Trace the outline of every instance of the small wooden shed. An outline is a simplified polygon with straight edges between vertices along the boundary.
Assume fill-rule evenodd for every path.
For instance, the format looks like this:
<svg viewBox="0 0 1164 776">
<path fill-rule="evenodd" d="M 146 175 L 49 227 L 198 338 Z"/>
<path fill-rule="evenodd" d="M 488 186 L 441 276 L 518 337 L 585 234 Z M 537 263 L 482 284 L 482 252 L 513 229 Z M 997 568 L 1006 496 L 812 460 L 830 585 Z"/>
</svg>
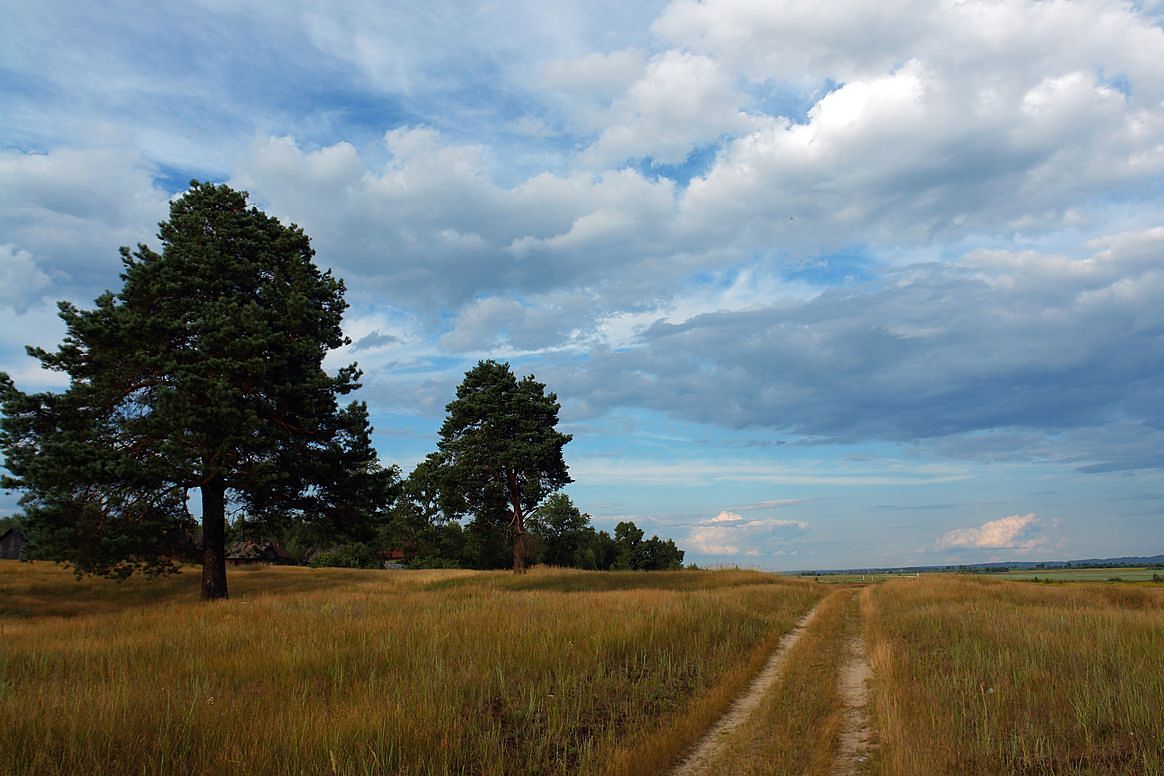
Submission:
<svg viewBox="0 0 1164 776">
<path fill-rule="evenodd" d="M 13 527 L 4 531 L 0 536 L 0 559 L 7 559 L 16 560 L 20 559 L 23 548 L 26 542 L 26 537 L 20 529 Z"/>
</svg>

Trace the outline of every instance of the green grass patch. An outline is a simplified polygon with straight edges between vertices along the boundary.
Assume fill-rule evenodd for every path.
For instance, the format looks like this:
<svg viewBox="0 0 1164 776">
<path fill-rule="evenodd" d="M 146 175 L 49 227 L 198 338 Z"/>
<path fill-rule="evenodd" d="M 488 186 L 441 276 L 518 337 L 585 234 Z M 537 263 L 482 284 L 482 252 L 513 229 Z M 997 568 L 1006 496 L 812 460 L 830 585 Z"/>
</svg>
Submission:
<svg viewBox="0 0 1164 776">
<path fill-rule="evenodd" d="M 1007 579 L 1048 581 L 1055 582 L 1114 581 L 1133 582 L 1153 581 L 1153 577 L 1158 581 L 1164 580 L 1164 569 L 1136 567 L 1116 567 L 1114 568 L 1065 568 L 1012 570 L 995 576 Z"/>
</svg>

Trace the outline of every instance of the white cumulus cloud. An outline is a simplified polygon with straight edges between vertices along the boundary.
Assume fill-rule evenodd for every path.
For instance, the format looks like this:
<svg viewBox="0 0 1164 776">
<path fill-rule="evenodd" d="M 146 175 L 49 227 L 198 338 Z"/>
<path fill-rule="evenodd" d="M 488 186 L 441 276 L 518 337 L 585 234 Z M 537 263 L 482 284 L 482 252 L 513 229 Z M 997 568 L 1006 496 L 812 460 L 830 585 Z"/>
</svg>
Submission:
<svg viewBox="0 0 1164 776">
<path fill-rule="evenodd" d="M 23 309 L 29 304 L 39 298 L 39 293 L 50 283 L 50 278 L 37 265 L 32 254 L 8 244 L 0 244 L 0 305 L 8 305 L 18 309 Z"/>
<path fill-rule="evenodd" d="M 939 549 L 1008 549 L 1020 551 L 1029 551 L 1043 544 L 1044 540 L 1031 535 L 1039 522 L 1035 512 L 1022 515 L 1014 515 L 986 522 L 976 527 L 955 529 L 947 532 L 937 542 Z"/>
<path fill-rule="evenodd" d="M 748 130 L 760 123 L 739 109 L 745 100 L 736 88 L 733 75 L 710 57 L 672 50 L 652 59 L 639 79 L 628 88 L 624 96 L 614 101 L 608 126 L 588 153 L 589 159 L 598 164 L 619 163 L 626 159 L 649 157 L 658 164 L 677 164 L 683 162 L 695 147 L 716 140 L 719 136 Z"/>
<path fill-rule="evenodd" d="M 726 511 L 720 511 L 720 513 L 709 521 L 712 523 L 734 523 L 743 521 L 743 517 L 741 515 Z"/>
<path fill-rule="evenodd" d="M 807 522 L 787 519 L 747 519 L 735 512 L 724 510 L 713 517 L 703 521 L 692 528 L 684 545 L 697 553 L 719 556 L 759 557 L 785 554 L 787 546 L 809 530 Z"/>
</svg>

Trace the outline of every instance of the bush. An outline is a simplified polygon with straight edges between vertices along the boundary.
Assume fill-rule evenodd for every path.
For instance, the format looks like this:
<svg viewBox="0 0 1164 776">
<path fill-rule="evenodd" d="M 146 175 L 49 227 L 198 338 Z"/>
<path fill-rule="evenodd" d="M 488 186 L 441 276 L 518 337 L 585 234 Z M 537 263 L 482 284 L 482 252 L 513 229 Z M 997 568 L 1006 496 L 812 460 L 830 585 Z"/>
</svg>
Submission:
<svg viewBox="0 0 1164 776">
<path fill-rule="evenodd" d="M 351 568 L 380 568 L 382 564 L 380 559 L 375 551 L 367 545 L 354 543 L 340 546 L 317 553 L 311 560 L 309 565 L 314 568 L 328 567 Z"/>
<path fill-rule="evenodd" d="M 408 567 L 412 569 L 458 569 L 462 567 L 456 559 L 433 556 L 427 557 L 417 557 L 412 559 L 407 562 Z"/>
</svg>

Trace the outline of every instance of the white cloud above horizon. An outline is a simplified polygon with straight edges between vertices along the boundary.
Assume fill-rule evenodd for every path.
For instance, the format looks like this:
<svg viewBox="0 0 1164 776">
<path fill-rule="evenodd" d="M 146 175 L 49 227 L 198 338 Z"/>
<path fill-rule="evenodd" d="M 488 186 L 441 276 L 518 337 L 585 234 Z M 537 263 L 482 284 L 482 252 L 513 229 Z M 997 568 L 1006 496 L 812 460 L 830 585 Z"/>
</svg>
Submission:
<svg viewBox="0 0 1164 776">
<path fill-rule="evenodd" d="M 1047 538 L 1031 535 L 1040 527 L 1040 522 L 1034 512 L 1021 515 L 1013 515 L 986 522 L 976 527 L 955 529 L 947 532 L 938 539 L 937 545 L 938 549 L 979 550 L 1010 550 L 1020 553 L 1029 553 L 1046 544 Z"/>
<path fill-rule="evenodd" d="M 690 529 L 684 544 L 699 553 L 711 556 L 730 556 L 754 559 L 761 557 L 778 557 L 788 554 L 790 544 L 810 530 L 809 525 L 802 521 L 786 519 L 746 519 L 737 513 L 724 510 L 714 517 L 703 521 Z"/>
</svg>

